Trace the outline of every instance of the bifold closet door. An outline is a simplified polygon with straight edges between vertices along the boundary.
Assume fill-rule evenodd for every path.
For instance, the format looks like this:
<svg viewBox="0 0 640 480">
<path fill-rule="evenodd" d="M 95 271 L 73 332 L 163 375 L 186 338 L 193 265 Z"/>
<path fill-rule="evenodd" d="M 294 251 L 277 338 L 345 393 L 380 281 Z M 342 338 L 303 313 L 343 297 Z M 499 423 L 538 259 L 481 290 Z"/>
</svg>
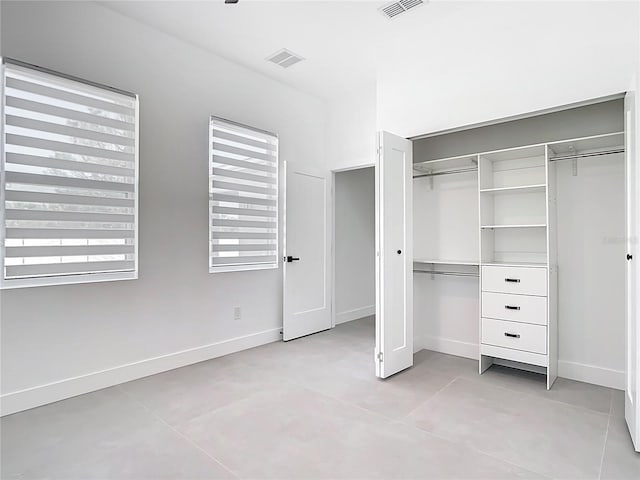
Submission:
<svg viewBox="0 0 640 480">
<path fill-rule="evenodd" d="M 627 250 L 626 257 L 626 359 L 627 363 L 625 383 L 625 416 L 634 445 L 636 451 L 640 451 L 640 400 L 638 396 L 638 390 L 640 383 L 640 325 L 638 320 L 639 310 L 637 304 L 639 299 L 638 292 L 638 264 L 640 252 L 637 244 L 640 231 L 638 227 L 639 199 L 638 183 L 639 181 L 637 132 L 638 124 L 638 97 L 636 92 L 629 92 L 625 98 L 625 175 L 626 179 L 625 200 L 626 230 L 625 234 Z"/>
<path fill-rule="evenodd" d="M 378 155 L 376 166 L 376 375 L 381 378 L 386 378 L 413 365 L 413 299 L 412 196 L 412 142 L 386 132 L 380 132 L 378 136 Z"/>
</svg>

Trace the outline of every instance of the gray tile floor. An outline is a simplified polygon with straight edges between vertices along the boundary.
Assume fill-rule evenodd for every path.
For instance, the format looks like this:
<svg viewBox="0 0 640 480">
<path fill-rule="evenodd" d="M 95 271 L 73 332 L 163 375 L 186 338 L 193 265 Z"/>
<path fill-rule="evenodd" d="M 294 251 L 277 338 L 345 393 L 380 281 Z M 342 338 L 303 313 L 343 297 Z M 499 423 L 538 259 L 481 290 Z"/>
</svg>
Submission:
<svg viewBox="0 0 640 480">
<path fill-rule="evenodd" d="M 339 326 L 334 330 L 286 343 L 275 343 L 2 418 L 1 478 L 119 479 L 292 478 L 360 479 L 377 478 L 567 478 L 640 479 L 640 455 L 633 452 L 623 417 L 623 396 L 621 392 L 562 379 L 547 393 L 542 377 L 495 366 L 480 377 L 477 373 L 477 362 L 427 351 L 417 353 L 414 368 L 384 381 L 375 379 L 373 361 L 374 319 L 368 318 Z"/>
</svg>

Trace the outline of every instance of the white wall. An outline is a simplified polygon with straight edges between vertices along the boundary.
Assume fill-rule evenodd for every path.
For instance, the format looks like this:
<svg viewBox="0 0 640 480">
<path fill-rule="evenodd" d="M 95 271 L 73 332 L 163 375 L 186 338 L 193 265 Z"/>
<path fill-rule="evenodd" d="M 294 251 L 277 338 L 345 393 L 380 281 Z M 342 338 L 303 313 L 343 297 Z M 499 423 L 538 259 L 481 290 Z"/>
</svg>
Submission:
<svg viewBox="0 0 640 480">
<path fill-rule="evenodd" d="M 207 241 L 207 140 L 208 116 L 213 114 L 279 133 L 281 160 L 301 160 L 317 166 L 324 162 L 324 104 L 316 99 L 140 24 L 101 6 L 85 2 L 2 2 L 2 54 L 140 94 L 140 273 L 139 280 L 69 286 L 53 286 L 1 292 L 2 409 L 6 413 L 243 348 L 278 339 L 282 322 L 281 301 L 281 270 L 219 274 L 208 274 Z M 233 321 L 233 307 L 241 306 L 242 320 Z"/>
<path fill-rule="evenodd" d="M 477 174 L 472 172 L 460 174 L 415 178 L 413 186 L 413 232 L 414 258 L 423 260 L 478 261 L 479 251 Z M 423 348 L 478 359 L 479 277 L 448 276 L 414 273 L 414 343 Z M 442 265 L 435 268 L 439 270 L 473 273 L 479 272 L 477 267 Z M 419 269 L 428 270 L 434 267 L 428 265 Z"/>
<path fill-rule="evenodd" d="M 336 324 L 375 314 L 375 188 L 374 167 L 365 168 L 336 173 L 334 186 L 335 212 L 334 246 L 335 250 L 335 301 Z"/>
<path fill-rule="evenodd" d="M 329 101 L 327 106 L 326 151 L 327 166 L 333 170 L 352 168 L 357 166 L 374 165 L 376 152 L 376 89 L 375 80 L 352 92 L 347 95 L 340 96 Z"/>
<path fill-rule="evenodd" d="M 406 27 L 387 40 L 380 53 L 377 92 L 377 127 L 408 137 L 555 107 L 626 91 L 636 65 L 633 60 L 638 54 L 638 2 L 579 2 L 461 2 L 452 6 L 451 2 L 433 2 L 428 5 L 431 15 L 412 15 L 397 19 Z"/>
<path fill-rule="evenodd" d="M 624 158 L 622 154 L 585 158 L 577 163 L 577 176 L 572 176 L 572 161 L 554 163 L 557 174 L 558 305 L 559 376 L 578 378 L 586 372 L 611 386 L 622 388 L 624 384 L 625 358 L 625 196 Z"/>
</svg>

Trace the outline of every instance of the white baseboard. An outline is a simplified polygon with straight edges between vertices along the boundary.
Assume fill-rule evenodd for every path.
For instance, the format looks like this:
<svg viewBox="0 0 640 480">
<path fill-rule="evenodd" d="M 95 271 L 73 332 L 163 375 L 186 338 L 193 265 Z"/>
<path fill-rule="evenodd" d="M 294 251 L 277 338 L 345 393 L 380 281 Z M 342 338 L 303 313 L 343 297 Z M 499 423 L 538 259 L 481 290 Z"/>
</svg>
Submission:
<svg viewBox="0 0 640 480">
<path fill-rule="evenodd" d="M 609 369 L 597 366 L 565 361 L 558 361 L 558 376 L 564 378 L 607 387 L 620 390 L 624 390 L 624 371 Z M 420 342 L 416 341 L 414 350 L 418 351 L 422 348 L 438 352 L 472 359 L 478 360 L 479 348 L 478 344 L 439 337 L 424 336 Z M 515 367 L 502 360 L 496 363 L 504 364 Z"/>
<path fill-rule="evenodd" d="M 625 384 L 625 372 L 623 371 L 610 369 L 597 366 L 572 362 L 562 360 L 558 362 L 558 376 L 564 378 L 570 379 L 620 390 L 624 390 Z"/>
<path fill-rule="evenodd" d="M 233 353 L 280 340 L 280 328 L 277 328 L 198 347 L 136 362 L 54 382 L 0 395 L 0 417 L 61 400 L 137 379 Z"/>
<path fill-rule="evenodd" d="M 367 306 L 349 310 L 347 311 L 336 313 L 336 317 L 335 322 L 336 325 L 366 317 L 370 316 L 375 315 L 375 305 L 370 305 L 372 306 Z"/>
<path fill-rule="evenodd" d="M 422 344 L 424 349 L 430 350 L 438 352 L 477 360 L 479 355 L 479 347 L 477 343 L 465 342 L 441 337 L 425 336 L 423 339 Z"/>
</svg>

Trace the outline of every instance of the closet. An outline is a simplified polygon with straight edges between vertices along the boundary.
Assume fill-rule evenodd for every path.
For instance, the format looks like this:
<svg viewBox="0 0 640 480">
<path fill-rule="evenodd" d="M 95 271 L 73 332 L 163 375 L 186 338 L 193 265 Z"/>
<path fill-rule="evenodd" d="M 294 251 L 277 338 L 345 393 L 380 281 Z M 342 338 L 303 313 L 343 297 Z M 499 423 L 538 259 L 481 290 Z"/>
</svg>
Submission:
<svg viewBox="0 0 640 480">
<path fill-rule="evenodd" d="M 569 323 L 581 309 L 579 300 L 585 293 L 585 284 L 589 282 L 592 295 L 607 291 L 609 308 L 601 314 L 616 314 L 618 325 L 623 325 L 620 294 L 624 287 L 624 248 L 620 240 L 624 234 L 624 207 L 623 132 L 600 135 L 450 158 L 422 161 L 413 164 L 414 244 L 414 320 L 415 336 L 424 348 L 480 359 L 480 374 L 495 361 L 511 361 L 545 374 L 549 389 L 558 375 L 558 306 L 565 302 L 571 307 L 562 309 Z M 616 275 L 600 277 L 595 271 L 591 281 L 585 280 L 584 270 L 571 253 L 576 250 L 600 259 L 597 263 L 615 266 L 610 273 Z M 564 257 L 566 281 L 562 287 L 564 301 L 558 301 L 558 236 L 568 248 Z M 606 218 L 595 218 L 590 222 L 580 221 L 582 207 L 605 212 Z M 576 332 L 600 321 L 581 314 L 584 324 L 573 326 Z M 584 199 L 584 179 L 578 179 L 578 160 L 590 186 Z M 558 175 L 562 183 L 562 202 L 558 203 Z M 589 197 L 600 199 L 591 206 Z M 562 212 L 562 222 L 558 222 L 558 209 Z M 618 328 L 620 347 L 623 332 Z"/>
<path fill-rule="evenodd" d="M 467 130 L 406 140 L 382 131 L 376 172 L 377 236 L 377 375 L 384 378 L 412 365 L 412 352 L 425 349 L 476 359 L 480 375 L 495 363 L 543 374 L 549 390 L 558 376 L 626 390 L 630 401 L 634 400 L 637 365 L 635 303 L 635 265 L 632 261 L 638 223 L 631 210 L 637 201 L 635 159 L 636 147 L 630 130 L 635 114 L 627 96 L 626 106 L 621 98 Z"/>
</svg>

